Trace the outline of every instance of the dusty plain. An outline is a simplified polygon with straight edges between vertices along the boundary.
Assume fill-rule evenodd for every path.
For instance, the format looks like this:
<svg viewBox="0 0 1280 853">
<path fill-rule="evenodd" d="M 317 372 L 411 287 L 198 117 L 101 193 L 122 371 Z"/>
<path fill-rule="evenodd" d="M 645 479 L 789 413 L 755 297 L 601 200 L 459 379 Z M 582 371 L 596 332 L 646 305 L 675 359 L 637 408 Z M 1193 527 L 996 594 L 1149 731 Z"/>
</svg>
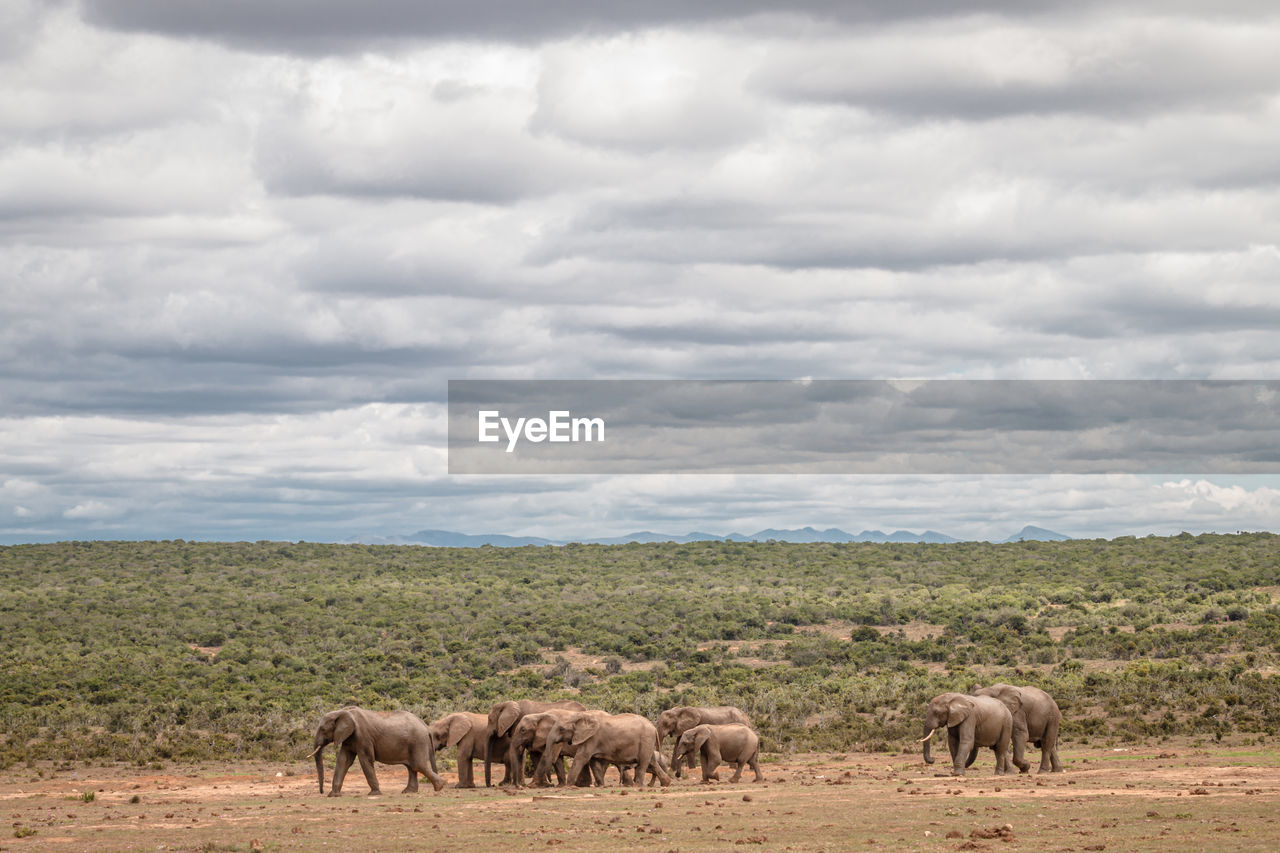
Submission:
<svg viewBox="0 0 1280 853">
<path fill-rule="evenodd" d="M 262 850 L 616 850 L 621 846 L 659 851 L 714 850 L 1020 850 L 1280 850 L 1280 747 L 1243 740 L 1237 744 L 1171 743 L 1140 746 L 1063 746 L 1064 773 L 996 776 L 987 750 L 964 779 L 945 775 L 941 762 L 927 767 L 916 754 L 813 754 L 767 757 L 765 783 L 700 783 L 687 777 L 666 789 L 624 789 L 614 784 L 597 789 L 446 789 L 436 795 L 425 781 L 419 794 L 402 794 L 404 768 L 378 765 L 382 796 L 371 798 L 359 770 L 349 775 L 341 799 L 320 796 L 310 763 L 173 766 L 162 769 L 115 766 L 14 767 L 0 773 L 0 803 L 7 820 L 0 850 L 120 851 L 127 850 L 241 851 Z"/>
</svg>

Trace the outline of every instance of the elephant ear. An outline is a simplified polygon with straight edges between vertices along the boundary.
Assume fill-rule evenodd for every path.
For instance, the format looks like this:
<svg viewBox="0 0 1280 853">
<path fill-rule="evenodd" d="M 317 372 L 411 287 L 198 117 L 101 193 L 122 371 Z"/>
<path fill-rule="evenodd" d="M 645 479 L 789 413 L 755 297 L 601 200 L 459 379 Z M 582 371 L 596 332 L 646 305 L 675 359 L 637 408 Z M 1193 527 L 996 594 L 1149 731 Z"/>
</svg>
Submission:
<svg viewBox="0 0 1280 853">
<path fill-rule="evenodd" d="M 694 708 L 682 708 L 676 715 L 678 730 L 687 730 L 700 724 L 701 720 L 700 715 Z"/>
<path fill-rule="evenodd" d="M 701 753 L 704 747 L 711 736 L 711 732 L 709 728 L 702 727 L 696 734 L 692 750 L 696 753 Z"/>
<path fill-rule="evenodd" d="M 505 736 L 511 728 L 520 717 L 520 711 L 515 703 L 507 703 L 502 709 L 499 715 L 495 731 L 495 734 L 500 737 Z"/>
<path fill-rule="evenodd" d="M 598 731 L 600 724 L 599 718 L 595 716 L 585 716 L 578 719 L 574 725 L 574 732 L 571 741 L 571 745 L 575 746 L 579 746 L 591 737 Z"/>
<path fill-rule="evenodd" d="M 449 726 L 446 746 L 451 748 L 456 747 L 466 734 L 472 730 L 473 724 L 469 718 L 460 714 L 454 717 Z"/>
<path fill-rule="evenodd" d="M 974 705 L 972 701 L 967 697 L 958 694 L 947 703 L 948 714 L 946 725 L 950 727 L 958 725 L 964 721 L 969 716 L 973 709 Z"/>
<path fill-rule="evenodd" d="M 1000 691 L 997 696 L 1009 709 L 1011 713 L 1016 715 L 1020 711 L 1023 700 L 1022 691 L 1015 687 L 1008 687 Z"/>
<path fill-rule="evenodd" d="M 358 730 L 358 723 L 355 717 L 350 711 L 345 710 L 338 713 L 334 727 L 333 742 L 339 747 Z"/>
</svg>

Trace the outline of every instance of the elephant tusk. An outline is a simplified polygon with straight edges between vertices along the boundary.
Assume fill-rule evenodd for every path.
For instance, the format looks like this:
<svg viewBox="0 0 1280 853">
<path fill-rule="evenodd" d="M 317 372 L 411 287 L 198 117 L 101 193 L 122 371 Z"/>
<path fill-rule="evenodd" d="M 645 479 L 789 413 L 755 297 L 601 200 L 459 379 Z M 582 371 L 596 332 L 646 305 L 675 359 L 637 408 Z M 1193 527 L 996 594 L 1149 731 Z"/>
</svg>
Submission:
<svg viewBox="0 0 1280 853">
<path fill-rule="evenodd" d="M 308 755 L 307 758 L 310 758 L 314 756 L 323 749 L 326 744 L 322 744 L 322 745 L 313 750 L 313 752 Z"/>
<path fill-rule="evenodd" d="M 929 741 L 932 737 L 936 730 L 936 728 L 930 731 L 927 735 L 917 742 L 923 743 Z"/>
</svg>

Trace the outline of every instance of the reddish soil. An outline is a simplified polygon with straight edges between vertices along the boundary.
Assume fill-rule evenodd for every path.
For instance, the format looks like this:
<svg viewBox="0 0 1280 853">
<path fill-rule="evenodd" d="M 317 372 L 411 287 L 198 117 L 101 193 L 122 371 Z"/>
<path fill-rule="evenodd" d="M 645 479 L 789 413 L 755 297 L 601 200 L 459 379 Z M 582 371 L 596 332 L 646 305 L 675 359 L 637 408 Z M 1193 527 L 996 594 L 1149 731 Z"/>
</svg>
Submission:
<svg viewBox="0 0 1280 853">
<path fill-rule="evenodd" d="M 305 759 L 285 765 L 209 765 L 152 771 L 126 767 L 14 768 L 0 773 L 0 807 L 8 816 L 0 850 L 491 850 L 615 850 L 620 844 L 656 850 L 1077 850 L 1280 850 L 1280 748 L 1270 745 L 1080 748 L 1064 744 L 1065 774 L 994 777 L 990 753 L 984 754 L 964 779 L 942 775 L 944 765 L 925 766 L 916 755 L 871 754 L 771 756 L 762 765 L 767 782 L 705 785 L 686 777 L 663 789 L 463 790 L 402 794 L 404 768 L 378 765 L 383 796 L 370 799 L 361 773 L 350 774 L 342 798 L 322 798 Z"/>
</svg>

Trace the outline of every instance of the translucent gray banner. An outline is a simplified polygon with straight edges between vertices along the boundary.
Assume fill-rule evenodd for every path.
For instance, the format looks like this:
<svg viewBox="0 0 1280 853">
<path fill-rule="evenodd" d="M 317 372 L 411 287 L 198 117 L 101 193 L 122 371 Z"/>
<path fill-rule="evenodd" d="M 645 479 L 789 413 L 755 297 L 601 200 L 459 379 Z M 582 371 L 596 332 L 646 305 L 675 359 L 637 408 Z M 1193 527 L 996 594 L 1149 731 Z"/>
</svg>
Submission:
<svg viewBox="0 0 1280 853">
<path fill-rule="evenodd" d="M 533 380 L 450 380 L 448 466 L 450 474 L 647 474 L 742 473 L 831 474 L 1280 473 L 1280 381 L 1192 380 L 803 380 L 799 381 Z"/>
</svg>

